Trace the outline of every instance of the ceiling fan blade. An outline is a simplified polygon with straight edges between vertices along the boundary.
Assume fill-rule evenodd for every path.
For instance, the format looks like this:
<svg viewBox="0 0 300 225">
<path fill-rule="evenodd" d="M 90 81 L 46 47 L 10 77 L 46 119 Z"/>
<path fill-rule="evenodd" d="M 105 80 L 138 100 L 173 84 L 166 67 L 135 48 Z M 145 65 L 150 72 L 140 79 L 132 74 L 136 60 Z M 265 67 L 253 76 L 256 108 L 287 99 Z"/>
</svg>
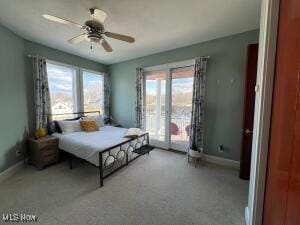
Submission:
<svg viewBox="0 0 300 225">
<path fill-rule="evenodd" d="M 120 34 L 109 32 L 105 32 L 104 34 L 108 37 L 123 41 L 131 43 L 134 43 L 135 41 L 136 40 L 132 37 Z"/>
<path fill-rule="evenodd" d="M 112 48 L 111 47 L 105 39 L 102 39 L 101 43 L 102 47 L 106 50 L 104 51 L 111 52 L 112 52 Z"/>
<path fill-rule="evenodd" d="M 42 16 L 46 19 L 56 22 L 68 25 L 73 25 L 81 29 L 83 28 L 83 26 L 77 23 L 70 21 L 66 19 L 61 18 L 47 14 L 43 14 Z"/>
<path fill-rule="evenodd" d="M 68 40 L 69 43 L 72 44 L 77 44 L 85 40 L 85 35 L 87 34 L 82 34 L 80 35 L 79 35 Z"/>
<path fill-rule="evenodd" d="M 107 18 L 107 14 L 103 11 L 98 9 L 94 9 L 93 16 L 94 20 L 95 20 L 100 23 L 103 24 L 106 18 Z"/>
</svg>

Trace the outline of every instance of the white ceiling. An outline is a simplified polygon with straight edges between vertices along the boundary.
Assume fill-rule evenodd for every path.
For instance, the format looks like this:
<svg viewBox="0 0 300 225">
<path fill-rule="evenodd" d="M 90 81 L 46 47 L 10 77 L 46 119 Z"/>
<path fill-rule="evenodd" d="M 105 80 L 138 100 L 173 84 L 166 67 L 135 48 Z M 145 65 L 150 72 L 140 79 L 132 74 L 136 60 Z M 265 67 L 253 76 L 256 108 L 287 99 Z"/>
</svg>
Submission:
<svg viewBox="0 0 300 225">
<path fill-rule="evenodd" d="M 0 23 L 26 39 L 36 42 L 102 63 L 109 64 L 189 45 L 254 29 L 259 28 L 260 6 L 261 0 L 0 0 Z M 136 41 L 134 44 L 130 44 L 107 38 L 114 50 L 112 53 L 107 53 L 98 45 L 91 51 L 87 42 L 81 43 L 75 46 L 68 43 L 67 40 L 82 33 L 75 27 L 55 23 L 44 19 L 40 16 L 46 13 L 70 19 L 71 20 L 83 24 L 89 17 L 88 9 L 93 7 L 99 8 L 107 12 L 108 16 L 104 24 L 107 31 L 130 35 L 135 37 Z"/>
</svg>

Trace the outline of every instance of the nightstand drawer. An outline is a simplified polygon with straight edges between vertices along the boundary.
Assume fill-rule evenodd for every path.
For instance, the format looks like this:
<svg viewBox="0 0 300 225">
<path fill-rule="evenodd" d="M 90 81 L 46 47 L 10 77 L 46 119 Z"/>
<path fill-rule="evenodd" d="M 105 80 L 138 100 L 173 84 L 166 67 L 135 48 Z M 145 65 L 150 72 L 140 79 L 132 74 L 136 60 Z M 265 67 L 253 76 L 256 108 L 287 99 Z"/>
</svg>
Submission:
<svg viewBox="0 0 300 225">
<path fill-rule="evenodd" d="M 41 152 L 42 156 L 43 156 L 46 157 L 44 156 L 54 155 L 58 155 L 58 150 L 57 149 L 49 148 L 49 149 L 45 147 L 45 149 Z"/>
<path fill-rule="evenodd" d="M 54 144 L 54 145 L 53 144 L 49 145 L 46 145 L 38 150 L 43 154 L 47 154 L 49 152 L 55 153 L 58 152 L 58 146 Z"/>
<path fill-rule="evenodd" d="M 48 155 L 43 157 L 44 162 L 47 163 L 55 162 L 59 159 L 58 158 L 57 154 L 51 154 L 53 155 Z"/>
<path fill-rule="evenodd" d="M 50 140 L 52 141 L 48 141 L 42 142 L 38 144 L 39 146 L 38 148 L 42 151 L 46 150 L 44 149 L 54 148 L 52 149 L 58 148 L 58 141 L 56 140 Z"/>
</svg>

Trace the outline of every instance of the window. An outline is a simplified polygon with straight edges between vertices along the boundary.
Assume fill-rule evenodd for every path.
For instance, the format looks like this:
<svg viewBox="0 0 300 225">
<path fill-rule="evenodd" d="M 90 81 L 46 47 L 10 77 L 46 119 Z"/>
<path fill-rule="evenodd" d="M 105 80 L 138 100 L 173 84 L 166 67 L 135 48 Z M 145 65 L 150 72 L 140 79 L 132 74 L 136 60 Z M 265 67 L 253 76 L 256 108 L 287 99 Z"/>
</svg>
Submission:
<svg viewBox="0 0 300 225">
<path fill-rule="evenodd" d="M 51 103 L 52 114 L 60 114 L 76 112 L 77 110 L 77 104 L 76 81 L 76 70 L 72 68 L 47 63 L 47 70 L 48 76 L 49 88 Z"/>
<path fill-rule="evenodd" d="M 54 115 L 57 114 L 64 114 L 85 111 L 83 112 L 92 111 L 101 111 L 103 114 L 104 96 L 104 87 L 103 74 L 78 68 L 54 62 L 50 61 L 47 61 L 47 69 L 52 113 L 55 120 L 71 118 L 74 116 L 72 115 Z"/>
<path fill-rule="evenodd" d="M 104 105 L 104 101 L 103 103 L 104 97 L 104 93 L 103 89 L 104 87 L 103 76 L 93 73 L 95 72 L 83 71 L 82 74 L 83 94 L 84 112 L 95 111 L 99 110 L 99 108 L 102 112 Z"/>
</svg>

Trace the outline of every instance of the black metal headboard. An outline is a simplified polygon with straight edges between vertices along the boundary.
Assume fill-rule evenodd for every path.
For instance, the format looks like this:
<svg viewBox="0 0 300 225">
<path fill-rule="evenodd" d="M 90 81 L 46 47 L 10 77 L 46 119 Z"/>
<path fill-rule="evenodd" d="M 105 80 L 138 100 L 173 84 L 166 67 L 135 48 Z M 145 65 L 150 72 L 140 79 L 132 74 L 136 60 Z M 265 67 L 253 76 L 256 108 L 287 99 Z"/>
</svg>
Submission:
<svg viewBox="0 0 300 225">
<path fill-rule="evenodd" d="M 63 120 L 67 121 L 78 120 L 83 117 L 88 116 L 95 116 L 100 115 L 100 111 L 90 111 L 88 112 L 82 112 L 68 113 L 56 114 L 52 114 L 48 115 L 48 121 L 50 121 L 47 126 L 47 128 L 48 134 L 57 133 L 62 133 L 62 132 L 57 121 Z"/>
</svg>

